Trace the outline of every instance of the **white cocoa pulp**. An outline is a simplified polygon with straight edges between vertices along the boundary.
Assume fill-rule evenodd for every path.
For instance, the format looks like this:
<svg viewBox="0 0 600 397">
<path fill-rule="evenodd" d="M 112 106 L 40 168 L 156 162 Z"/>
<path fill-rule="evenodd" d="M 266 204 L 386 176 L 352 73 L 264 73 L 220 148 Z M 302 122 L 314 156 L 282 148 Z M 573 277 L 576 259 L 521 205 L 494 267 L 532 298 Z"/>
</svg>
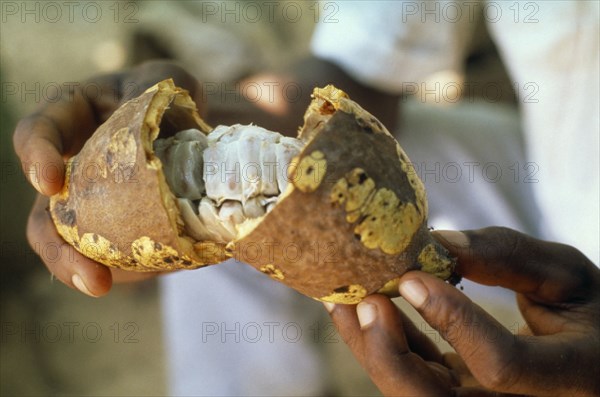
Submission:
<svg viewBox="0 0 600 397">
<path fill-rule="evenodd" d="M 238 226 L 248 220 L 262 217 L 273 208 L 281 193 L 285 191 L 288 181 L 288 168 L 294 157 L 300 153 L 303 143 L 298 139 L 287 137 L 254 125 L 243 125 L 238 124 L 230 126 L 217 126 L 208 136 L 195 128 L 178 132 L 175 136 L 163 139 L 157 139 L 154 143 L 155 155 L 161 160 L 163 171 L 170 189 L 177 198 L 180 211 L 188 235 L 199 241 L 209 240 L 226 243 L 236 238 L 238 231 Z"/>
</svg>

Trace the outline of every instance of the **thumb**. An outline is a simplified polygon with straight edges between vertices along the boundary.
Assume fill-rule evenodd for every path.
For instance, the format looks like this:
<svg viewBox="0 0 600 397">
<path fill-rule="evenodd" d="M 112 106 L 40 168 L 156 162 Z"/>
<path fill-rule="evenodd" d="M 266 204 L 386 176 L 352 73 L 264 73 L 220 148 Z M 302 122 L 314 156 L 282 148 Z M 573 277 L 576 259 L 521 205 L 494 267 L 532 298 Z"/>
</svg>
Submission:
<svg viewBox="0 0 600 397">
<path fill-rule="evenodd" d="M 399 284 L 399 292 L 443 338 L 450 343 L 461 357 L 475 378 L 484 386 L 495 391 L 524 394 L 547 395 L 572 395 L 573 389 L 581 386 L 582 371 L 597 369 L 596 362 L 584 362 L 586 355 L 582 353 L 590 349 L 589 340 L 585 335 L 572 334 L 568 337 L 561 333 L 536 337 L 513 335 L 480 307 L 455 288 L 431 275 L 413 270 L 401 277 Z M 584 375 L 585 380 L 595 378 Z"/>
<path fill-rule="evenodd" d="M 483 385 L 493 390 L 504 391 L 511 391 L 521 371 L 519 360 L 515 360 L 517 356 L 519 340 L 480 307 L 455 288 L 431 275 L 417 271 L 407 272 L 400 280 L 399 292 L 444 339 L 449 342 L 463 359 L 476 379 Z"/>
</svg>

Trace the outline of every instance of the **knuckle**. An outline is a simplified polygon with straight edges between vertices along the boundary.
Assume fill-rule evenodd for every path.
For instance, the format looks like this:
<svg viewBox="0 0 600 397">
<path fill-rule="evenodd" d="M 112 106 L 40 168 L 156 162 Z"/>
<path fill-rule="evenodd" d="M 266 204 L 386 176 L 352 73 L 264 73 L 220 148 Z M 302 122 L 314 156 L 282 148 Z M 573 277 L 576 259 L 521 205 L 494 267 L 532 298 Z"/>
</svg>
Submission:
<svg viewBox="0 0 600 397">
<path fill-rule="evenodd" d="M 22 157 L 30 152 L 29 148 L 37 142 L 33 138 L 40 138 L 47 139 L 48 131 L 59 130 L 57 122 L 52 117 L 40 112 L 31 114 L 18 121 L 13 136 L 13 144 L 18 156 Z"/>
<path fill-rule="evenodd" d="M 498 391 L 509 390 L 517 383 L 518 373 L 514 368 L 508 365 L 504 365 L 492 364 L 492 365 L 479 373 L 476 376 L 481 384 L 485 387 L 489 389 Z"/>
<path fill-rule="evenodd" d="M 48 202 L 48 200 L 39 195 L 31 210 L 27 221 L 26 232 L 26 238 L 31 248 L 39 255 L 42 242 L 44 239 L 42 234 L 46 231 L 48 226 L 53 227 L 55 226 L 46 224 L 52 222 L 46 209 Z"/>
<path fill-rule="evenodd" d="M 444 297 L 443 298 L 433 297 L 425 303 L 422 309 L 430 320 L 430 324 L 440 333 L 442 337 L 452 345 L 459 344 L 468 335 L 465 329 L 472 321 L 472 312 L 469 300 L 463 299 L 458 299 L 455 297 Z"/>
<path fill-rule="evenodd" d="M 360 352 L 360 346 L 362 346 L 362 337 L 361 335 L 350 332 L 346 332 L 345 333 L 343 329 L 339 329 L 342 327 L 337 327 L 338 331 L 342 337 L 344 341 L 353 352 Z"/>
<path fill-rule="evenodd" d="M 26 230 L 26 238 L 31 248 L 38 254 L 39 248 L 39 242 L 38 236 L 40 225 L 39 227 L 40 220 L 38 212 L 35 207 L 34 207 L 30 213 L 28 219 Z"/>
<path fill-rule="evenodd" d="M 511 347 L 503 346 L 495 349 L 487 353 L 487 365 L 483 365 L 473 366 L 472 370 L 475 377 L 483 386 L 492 390 L 501 391 L 511 391 L 518 383 L 523 373 L 522 362 L 519 352 L 520 348 L 513 346 Z"/>
<path fill-rule="evenodd" d="M 15 126 L 15 130 L 13 134 L 13 145 L 17 154 L 21 159 L 24 154 L 23 150 L 31 132 L 31 128 L 32 122 L 31 117 L 33 116 L 29 116 L 19 120 Z"/>
<path fill-rule="evenodd" d="M 484 229 L 483 232 L 488 234 L 487 243 L 487 251 L 490 255 L 491 259 L 501 259 L 509 263 L 520 260 L 523 252 L 526 252 L 534 247 L 527 243 L 526 236 L 518 232 L 506 227 L 493 227 Z"/>
<path fill-rule="evenodd" d="M 568 263 L 572 275 L 577 278 L 580 284 L 582 284 L 577 287 L 581 287 L 591 281 L 599 283 L 600 271 L 597 266 L 592 263 L 581 251 L 574 247 L 561 244 L 560 248 L 563 252 L 564 256 L 569 258 Z"/>
</svg>

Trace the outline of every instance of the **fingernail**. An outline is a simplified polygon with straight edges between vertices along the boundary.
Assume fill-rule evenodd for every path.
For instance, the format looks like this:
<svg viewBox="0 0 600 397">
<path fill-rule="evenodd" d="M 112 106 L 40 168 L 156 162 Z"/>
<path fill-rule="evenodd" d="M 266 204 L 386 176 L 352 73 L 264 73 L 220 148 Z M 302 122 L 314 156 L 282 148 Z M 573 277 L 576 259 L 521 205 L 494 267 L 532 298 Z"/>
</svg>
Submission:
<svg viewBox="0 0 600 397">
<path fill-rule="evenodd" d="M 439 230 L 432 233 L 442 244 L 448 247 L 465 248 L 469 246 L 469 240 L 467 236 L 463 232 L 451 230 Z"/>
<path fill-rule="evenodd" d="M 30 181 L 33 186 L 39 193 L 43 194 L 40 184 L 39 177 L 39 173 L 38 175 L 36 164 L 31 164 L 28 171 L 28 175 L 30 176 Z"/>
<path fill-rule="evenodd" d="M 81 292 L 89 296 L 93 297 L 97 297 L 96 295 L 92 294 L 83 281 L 83 279 L 78 274 L 74 274 L 71 280 L 74 286 Z"/>
<path fill-rule="evenodd" d="M 374 322 L 376 318 L 377 312 L 375 305 L 366 302 L 362 302 L 358 304 L 356 309 L 359 322 L 361 329 L 364 329 Z"/>
<path fill-rule="evenodd" d="M 413 307 L 418 308 L 427 300 L 428 296 L 428 291 L 421 281 L 416 279 L 415 279 L 402 282 L 399 287 L 399 291 L 402 297 L 408 301 Z"/>
<path fill-rule="evenodd" d="M 335 304 L 331 302 L 323 302 L 323 304 L 328 312 L 330 313 L 334 310 L 335 306 Z"/>
</svg>

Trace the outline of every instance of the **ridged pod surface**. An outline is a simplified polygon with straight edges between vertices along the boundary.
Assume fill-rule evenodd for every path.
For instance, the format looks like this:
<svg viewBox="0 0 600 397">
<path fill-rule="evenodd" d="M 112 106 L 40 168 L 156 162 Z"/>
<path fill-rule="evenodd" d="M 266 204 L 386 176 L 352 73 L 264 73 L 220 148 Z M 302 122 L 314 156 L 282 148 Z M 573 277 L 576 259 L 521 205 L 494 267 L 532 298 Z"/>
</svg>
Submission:
<svg viewBox="0 0 600 397">
<path fill-rule="evenodd" d="M 65 183 L 62 190 L 50 199 L 50 212 L 58 231 L 65 240 L 84 255 L 103 264 L 128 270 L 145 271 L 167 270 L 198 267 L 219 262 L 227 258 L 223 244 L 211 242 L 196 242 L 182 233 L 183 225 L 175 198 L 166 182 L 161 161 L 153 154 L 152 143 L 157 137 L 160 129 L 167 133 L 193 128 L 207 133 L 211 129 L 201 119 L 196 110 L 196 105 L 186 91 L 175 87 L 171 80 L 166 80 L 150 88 L 140 96 L 123 104 L 106 122 L 99 127 L 77 155 L 67 161 Z M 211 253 L 211 256 L 200 257 L 197 252 Z"/>
</svg>

